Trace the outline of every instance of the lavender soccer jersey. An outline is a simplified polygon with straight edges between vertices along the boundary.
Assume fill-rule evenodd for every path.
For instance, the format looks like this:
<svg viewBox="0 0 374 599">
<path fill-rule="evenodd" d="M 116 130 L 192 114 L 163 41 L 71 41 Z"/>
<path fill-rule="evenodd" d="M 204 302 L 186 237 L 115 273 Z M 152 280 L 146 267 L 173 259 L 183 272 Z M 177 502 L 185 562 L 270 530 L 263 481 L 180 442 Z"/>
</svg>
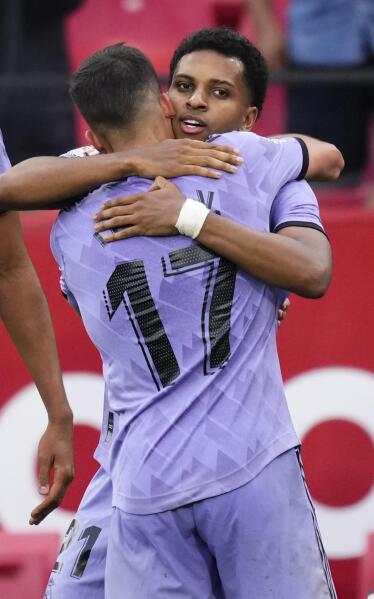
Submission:
<svg viewBox="0 0 374 599">
<path fill-rule="evenodd" d="M 0 131 L 0 173 L 2 173 L 9 169 L 11 166 L 5 147 L 1 130 Z"/>
<path fill-rule="evenodd" d="M 246 483 L 277 455 L 298 443 L 285 402 L 275 343 L 276 326 L 275 309 L 279 301 L 278 291 L 237 269 L 233 265 L 184 236 L 161 238 L 136 238 L 106 245 L 93 232 L 91 218 L 105 199 L 146 189 L 150 182 L 132 177 L 123 183 L 105 186 L 59 216 L 52 232 L 52 246 L 70 295 L 77 302 L 88 333 L 103 357 L 109 419 L 107 440 L 102 436 L 108 452 L 107 464 L 113 481 L 113 503 L 125 511 L 141 514 L 161 511 L 228 491 Z M 225 216 L 264 232 L 269 231 L 270 214 L 275 196 L 284 184 L 298 176 L 302 168 L 302 153 L 298 142 L 292 139 L 280 144 L 248 133 L 231 133 L 220 137 L 220 142 L 238 147 L 246 163 L 236 173 L 215 181 L 194 177 L 180 178 L 176 181 L 186 196 L 194 197 Z M 294 220 L 291 205 L 278 206 L 278 221 Z M 313 224 L 320 226 L 318 213 Z"/>
<path fill-rule="evenodd" d="M 0 131 L 0 174 L 3 173 L 8 170 L 11 166 L 5 147 L 1 130 Z M 0 210 L 0 214 L 4 214 L 5 210 Z"/>
</svg>

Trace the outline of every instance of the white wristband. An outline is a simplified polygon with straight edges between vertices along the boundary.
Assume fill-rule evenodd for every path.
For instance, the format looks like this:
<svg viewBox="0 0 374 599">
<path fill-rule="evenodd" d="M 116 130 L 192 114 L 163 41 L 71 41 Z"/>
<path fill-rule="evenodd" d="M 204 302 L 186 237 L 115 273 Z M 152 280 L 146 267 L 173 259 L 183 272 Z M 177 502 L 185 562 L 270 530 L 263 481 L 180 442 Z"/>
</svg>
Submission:
<svg viewBox="0 0 374 599">
<path fill-rule="evenodd" d="M 182 207 L 177 221 L 175 225 L 179 233 L 195 239 L 197 238 L 210 211 L 205 205 L 198 201 L 187 197 Z"/>
</svg>

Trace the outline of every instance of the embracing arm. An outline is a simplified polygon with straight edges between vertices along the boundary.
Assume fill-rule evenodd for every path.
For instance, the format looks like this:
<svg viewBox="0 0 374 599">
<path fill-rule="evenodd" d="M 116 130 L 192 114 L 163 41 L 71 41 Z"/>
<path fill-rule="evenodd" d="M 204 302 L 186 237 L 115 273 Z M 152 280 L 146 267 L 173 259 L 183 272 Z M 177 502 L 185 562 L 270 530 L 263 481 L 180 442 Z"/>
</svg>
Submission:
<svg viewBox="0 0 374 599">
<path fill-rule="evenodd" d="M 304 178 L 310 181 L 330 181 L 338 179 L 345 165 L 343 156 L 337 147 L 330 143 L 305 135 L 296 133 L 294 134 L 285 134 L 271 137 L 274 139 L 279 138 L 279 139 L 293 137 L 303 141 L 308 151 L 308 167 Z"/>
<path fill-rule="evenodd" d="M 40 470 L 39 479 L 39 490 L 47 498 L 33 511 L 35 523 L 38 523 L 60 503 L 74 473 L 73 464 L 72 437 L 73 424 L 72 415 L 64 390 L 52 325 L 46 300 L 33 266 L 25 248 L 18 216 L 13 213 L 0 214 L 0 315 L 35 383 L 48 413 L 48 426 L 39 444 L 38 457 Z M 50 475 L 52 468 L 55 472 L 54 482 L 49 489 Z"/>
<path fill-rule="evenodd" d="M 38 157 L 29 159 L 18 164 L 0 176 L 0 208 L 22 210 L 44 208 L 54 208 L 60 203 L 83 194 L 104 183 L 120 180 L 128 176 L 136 175 L 147 178 L 153 178 L 159 175 L 169 178 L 184 175 L 200 175 L 217 179 L 221 175 L 212 168 L 228 172 L 235 172 L 235 166 L 242 162 L 235 149 L 220 145 L 185 139 L 177 140 L 170 139 L 154 145 L 116 153 L 102 154 L 87 157 L 83 160 L 75 157 Z"/>
<path fill-rule="evenodd" d="M 306 220 L 315 220 L 315 205 L 308 194 L 313 194 L 305 182 L 301 183 L 294 182 L 292 194 L 284 188 L 276 204 L 277 208 L 273 224 L 285 227 L 275 233 L 260 232 L 218 215 L 210 211 L 196 240 L 234 263 L 247 272 L 271 285 L 287 289 L 304 297 L 314 298 L 321 297 L 327 289 L 331 278 L 332 265 L 330 245 L 323 232 L 312 227 L 305 226 L 305 222 L 296 227 L 294 221 Z M 185 200 L 184 194 L 173 184 L 158 177 L 152 191 L 108 201 L 95 217 L 97 232 L 112 230 L 109 234 L 104 236 L 105 241 L 114 241 L 140 235 L 172 235 L 176 233 L 175 225 Z M 303 205 L 304 185 L 309 189 L 305 205 Z M 311 206 L 309 216 L 304 215 L 309 213 L 305 207 Z M 295 186 L 302 186 L 301 191 Z"/>
<path fill-rule="evenodd" d="M 217 215 L 211 212 L 207 218 L 197 240 L 204 245 L 233 262 L 247 272 L 271 285 L 287 289 L 303 297 L 316 298 L 323 296 L 329 286 L 332 270 L 332 266 L 330 244 L 323 233 L 312 228 L 292 226 L 284 228 L 276 234 L 259 232 Z"/>
</svg>

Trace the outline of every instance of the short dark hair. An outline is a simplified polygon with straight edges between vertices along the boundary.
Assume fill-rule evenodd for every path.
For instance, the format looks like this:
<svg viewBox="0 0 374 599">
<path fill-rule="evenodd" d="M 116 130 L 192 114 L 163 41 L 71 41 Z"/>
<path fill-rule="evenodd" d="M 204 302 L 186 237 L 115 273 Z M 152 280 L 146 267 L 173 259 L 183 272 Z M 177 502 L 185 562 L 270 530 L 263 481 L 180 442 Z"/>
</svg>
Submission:
<svg viewBox="0 0 374 599">
<path fill-rule="evenodd" d="M 242 62 L 244 67 L 245 81 L 248 89 L 252 104 L 257 107 L 260 112 L 262 110 L 266 94 L 268 81 L 268 70 L 266 62 L 259 50 L 245 37 L 239 33 L 227 28 L 209 28 L 194 32 L 189 36 L 183 39 L 175 51 L 170 64 L 169 86 L 171 83 L 177 66 L 182 57 L 193 52 L 204 50 L 211 50 L 228 57 L 237 59 Z"/>
<path fill-rule="evenodd" d="M 142 107 L 143 102 L 150 90 L 159 93 L 159 85 L 156 73 L 149 59 L 139 50 L 121 43 L 103 48 L 90 56 L 83 62 L 72 76 L 70 84 L 70 94 L 89 125 L 96 128 L 101 126 L 126 129 L 132 127 Z"/>
</svg>

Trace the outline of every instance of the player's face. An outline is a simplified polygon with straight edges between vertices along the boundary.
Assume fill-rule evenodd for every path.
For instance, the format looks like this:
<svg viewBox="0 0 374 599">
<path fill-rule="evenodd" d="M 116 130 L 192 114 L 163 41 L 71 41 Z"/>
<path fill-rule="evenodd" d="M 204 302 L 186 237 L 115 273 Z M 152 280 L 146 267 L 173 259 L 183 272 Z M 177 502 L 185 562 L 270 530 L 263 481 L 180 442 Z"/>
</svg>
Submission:
<svg viewBox="0 0 374 599">
<path fill-rule="evenodd" d="M 254 123 L 258 113 L 257 108 L 250 105 L 250 99 L 244 78 L 244 64 L 236 58 L 229 58 L 214 51 L 202 50 L 185 55 L 178 64 L 168 93 L 176 114 L 172 121 L 175 137 L 205 140 L 209 134 L 220 133 L 235 130 L 250 130 Z"/>
</svg>

